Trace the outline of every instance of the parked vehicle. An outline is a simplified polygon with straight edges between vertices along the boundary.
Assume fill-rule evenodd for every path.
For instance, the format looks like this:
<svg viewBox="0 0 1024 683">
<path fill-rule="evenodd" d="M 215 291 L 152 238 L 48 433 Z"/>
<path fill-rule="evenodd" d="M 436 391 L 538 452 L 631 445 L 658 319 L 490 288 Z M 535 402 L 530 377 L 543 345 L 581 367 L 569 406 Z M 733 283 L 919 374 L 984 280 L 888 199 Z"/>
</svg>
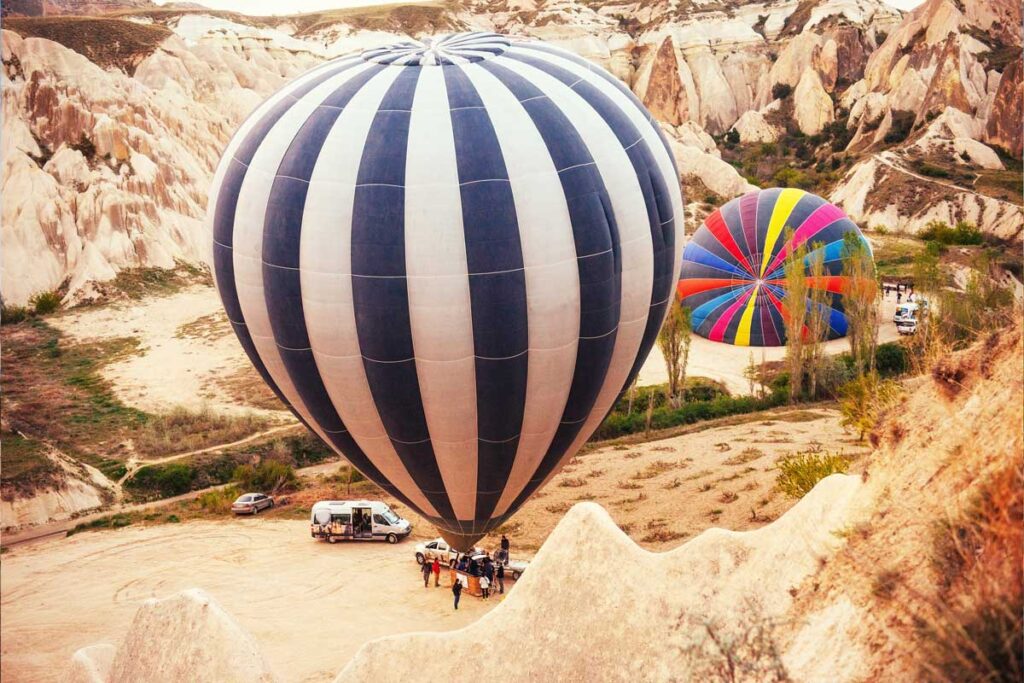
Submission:
<svg viewBox="0 0 1024 683">
<path fill-rule="evenodd" d="M 461 558 L 463 554 L 448 545 L 448 543 L 442 538 L 438 538 L 432 541 L 424 542 L 416 545 L 415 550 L 415 556 L 418 564 L 422 565 L 426 561 L 432 562 L 436 556 L 443 565 L 454 566 Z M 474 549 L 470 552 L 474 554 L 479 553 L 479 549 Z"/>
<path fill-rule="evenodd" d="M 898 322 L 896 325 L 897 332 L 902 335 L 912 335 L 916 333 L 918 324 L 916 320 L 911 319 Z"/>
<path fill-rule="evenodd" d="M 231 506 L 231 511 L 235 514 L 249 514 L 256 515 L 262 510 L 274 507 L 274 501 L 272 497 L 262 493 L 246 493 L 239 497 Z"/>
<path fill-rule="evenodd" d="M 444 539 L 438 538 L 432 541 L 417 544 L 415 548 L 415 559 L 420 566 L 425 562 L 432 562 L 436 556 L 442 564 L 454 567 L 465 554 L 480 564 L 489 556 L 479 548 L 474 548 L 468 553 L 462 553 L 450 547 Z M 506 570 L 506 575 L 516 581 L 526 570 L 528 562 L 524 560 L 512 560 L 504 563 Z"/>
<path fill-rule="evenodd" d="M 916 302 L 909 302 L 898 305 L 893 318 L 893 322 L 899 325 L 900 323 L 915 322 L 919 319 L 919 313 L 927 310 L 927 302 L 920 300 Z"/>
<path fill-rule="evenodd" d="M 339 540 L 384 540 L 393 544 L 412 533 L 412 526 L 408 521 L 401 518 L 384 503 L 380 501 L 319 501 L 311 508 L 311 537 L 333 543 Z"/>
</svg>

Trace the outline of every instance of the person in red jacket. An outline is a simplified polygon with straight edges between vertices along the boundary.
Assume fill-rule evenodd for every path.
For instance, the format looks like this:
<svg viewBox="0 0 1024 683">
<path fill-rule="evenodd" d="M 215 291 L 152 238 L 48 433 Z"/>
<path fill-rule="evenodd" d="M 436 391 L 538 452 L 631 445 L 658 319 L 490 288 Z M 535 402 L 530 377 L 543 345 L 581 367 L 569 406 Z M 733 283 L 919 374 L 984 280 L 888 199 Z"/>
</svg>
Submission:
<svg viewBox="0 0 1024 683">
<path fill-rule="evenodd" d="M 440 565 L 439 558 L 435 557 L 432 564 L 432 570 L 434 575 L 435 581 L 435 587 L 439 587 L 440 569 Z"/>
</svg>

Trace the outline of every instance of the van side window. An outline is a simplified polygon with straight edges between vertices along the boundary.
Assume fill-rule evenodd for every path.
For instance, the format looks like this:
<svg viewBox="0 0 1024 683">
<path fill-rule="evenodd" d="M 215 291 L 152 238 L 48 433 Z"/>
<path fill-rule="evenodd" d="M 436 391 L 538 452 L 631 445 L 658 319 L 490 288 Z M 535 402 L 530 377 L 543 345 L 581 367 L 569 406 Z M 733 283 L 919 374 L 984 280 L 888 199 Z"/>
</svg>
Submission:
<svg viewBox="0 0 1024 683">
<path fill-rule="evenodd" d="M 339 515 L 341 524 L 351 524 L 351 513 L 345 513 L 340 515 Z"/>
<path fill-rule="evenodd" d="M 437 548 L 437 541 L 429 543 L 426 546 L 427 549 L 433 549 Z"/>
<path fill-rule="evenodd" d="M 374 523 L 381 525 L 388 525 L 388 524 L 381 514 L 374 514 L 373 519 Z"/>
</svg>

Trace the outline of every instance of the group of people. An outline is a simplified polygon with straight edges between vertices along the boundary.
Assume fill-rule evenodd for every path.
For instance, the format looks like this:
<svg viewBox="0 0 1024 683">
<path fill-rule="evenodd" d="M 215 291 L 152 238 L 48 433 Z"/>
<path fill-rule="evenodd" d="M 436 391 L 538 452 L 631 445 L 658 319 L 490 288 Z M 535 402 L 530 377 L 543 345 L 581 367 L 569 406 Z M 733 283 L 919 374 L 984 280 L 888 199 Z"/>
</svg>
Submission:
<svg viewBox="0 0 1024 683">
<path fill-rule="evenodd" d="M 479 561 L 467 554 L 462 555 L 454 567 L 458 573 L 478 577 L 483 599 L 489 599 L 492 590 L 496 583 L 499 595 L 504 593 L 505 566 L 509 558 L 510 543 L 507 537 L 502 534 L 500 550 L 496 554 L 496 561 L 486 555 Z M 435 588 L 440 585 L 440 576 L 441 566 L 439 558 L 435 557 L 432 561 L 428 560 L 423 562 L 421 569 L 424 581 L 424 587 L 429 587 L 431 574 L 433 575 Z M 458 609 L 462 591 L 467 586 L 465 577 L 457 574 L 452 586 L 452 591 L 454 599 L 454 609 Z"/>
<path fill-rule="evenodd" d="M 913 302 L 915 297 L 914 290 L 914 286 L 910 284 L 897 283 L 893 285 L 887 283 L 883 283 L 883 298 L 887 298 L 890 291 L 895 291 L 897 304 L 901 303 L 905 292 L 907 295 L 907 299 L 909 302 Z"/>
</svg>

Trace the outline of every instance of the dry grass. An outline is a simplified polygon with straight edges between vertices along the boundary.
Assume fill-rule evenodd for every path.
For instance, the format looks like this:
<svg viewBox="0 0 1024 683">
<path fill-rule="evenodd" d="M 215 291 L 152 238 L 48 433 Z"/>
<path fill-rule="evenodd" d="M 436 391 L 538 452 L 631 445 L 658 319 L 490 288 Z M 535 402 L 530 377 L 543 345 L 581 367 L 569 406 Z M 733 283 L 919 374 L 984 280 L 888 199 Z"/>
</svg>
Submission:
<svg viewBox="0 0 1024 683">
<path fill-rule="evenodd" d="M 238 404 L 260 409 L 269 410 L 286 411 L 285 406 L 269 388 L 264 380 L 250 364 L 246 363 L 244 367 L 217 380 L 218 387 L 225 392 L 232 401 Z"/>
<path fill-rule="evenodd" d="M 689 475 L 684 478 L 684 481 L 691 481 L 696 480 L 714 473 L 710 470 L 705 469 L 693 474 Z"/>
<path fill-rule="evenodd" d="M 190 322 L 181 325 L 176 329 L 175 337 L 182 339 L 192 338 L 213 341 L 220 339 L 232 334 L 232 328 L 224 312 L 216 312 L 196 319 Z"/>
<path fill-rule="evenodd" d="M 727 491 L 722 493 L 718 500 L 723 503 L 729 504 L 738 500 L 739 496 L 735 492 Z"/>
<path fill-rule="evenodd" d="M 567 478 L 560 480 L 558 486 L 565 488 L 578 488 L 586 485 L 586 479 L 576 477 L 578 478 Z"/>
<path fill-rule="evenodd" d="M 641 489 L 642 485 L 633 481 L 620 481 L 617 485 L 618 489 L 633 490 Z"/>
<path fill-rule="evenodd" d="M 688 536 L 687 532 L 677 532 L 669 529 L 659 528 L 648 533 L 641 538 L 641 541 L 647 543 L 663 543 L 678 540 Z"/>
<path fill-rule="evenodd" d="M 663 486 L 664 489 L 672 490 L 680 487 L 683 483 L 681 479 L 677 477 Z"/>
<path fill-rule="evenodd" d="M 714 483 L 706 482 L 699 487 L 699 492 L 706 492 L 711 491 L 714 487 Z"/>
<path fill-rule="evenodd" d="M 1024 552 L 1024 472 L 1019 458 L 985 484 L 973 509 L 942 528 L 935 541 L 935 563 L 942 579 L 937 594 L 930 601 L 921 629 L 919 666 L 921 678 L 948 683 L 956 681 L 1020 681 L 1024 676 Z"/>
<path fill-rule="evenodd" d="M 687 467 L 684 463 L 677 461 L 669 461 L 659 460 L 652 463 L 648 464 L 646 468 L 631 475 L 631 479 L 638 480 L 644 480 L 651 479 L 669 471 Z"/>
<path fill-rule="evenodd" d="M 587 478 L 597 478 L 603 476 L 606 470 L 600 469 L 590 470 L 586 475 Z"/>
<path fill-rule="evenodd" d="M 759 459 L 765 456 L 765 453 L 759 449 L 752 447 L 748 447 L 736 455 L 725 460 L 723 464 L 734 466 L 742 465 Z"/>
<path fill-rule="evenodd" d="M 134 444 L 137 452 L 144 456 L 155 457 L 203 449 L 212 446 L 234 442 L 261 431 L 268 425 L 265 419 L 251 415 L 236 417 L 217 414 L 205 407 L 197 411 L 190 411 L 182 407 L 176 407 L 169 414 L 152 417 L 134 437 Z"/>
<path fill-rule="evenodd" d="M 555 514 L 563 514 L 568 511 L 571 507 L 573 503 L 566 501 L 565 501 L 545 506 L 545 510 L 550 513 Z"/>
<path fill-rule="evenodd" d="M 626 459 L 635 459 L 641 457 L 642 453 L 635 451 L 634 451 L 626 453 L 623 457 Z"/>
</svg>

